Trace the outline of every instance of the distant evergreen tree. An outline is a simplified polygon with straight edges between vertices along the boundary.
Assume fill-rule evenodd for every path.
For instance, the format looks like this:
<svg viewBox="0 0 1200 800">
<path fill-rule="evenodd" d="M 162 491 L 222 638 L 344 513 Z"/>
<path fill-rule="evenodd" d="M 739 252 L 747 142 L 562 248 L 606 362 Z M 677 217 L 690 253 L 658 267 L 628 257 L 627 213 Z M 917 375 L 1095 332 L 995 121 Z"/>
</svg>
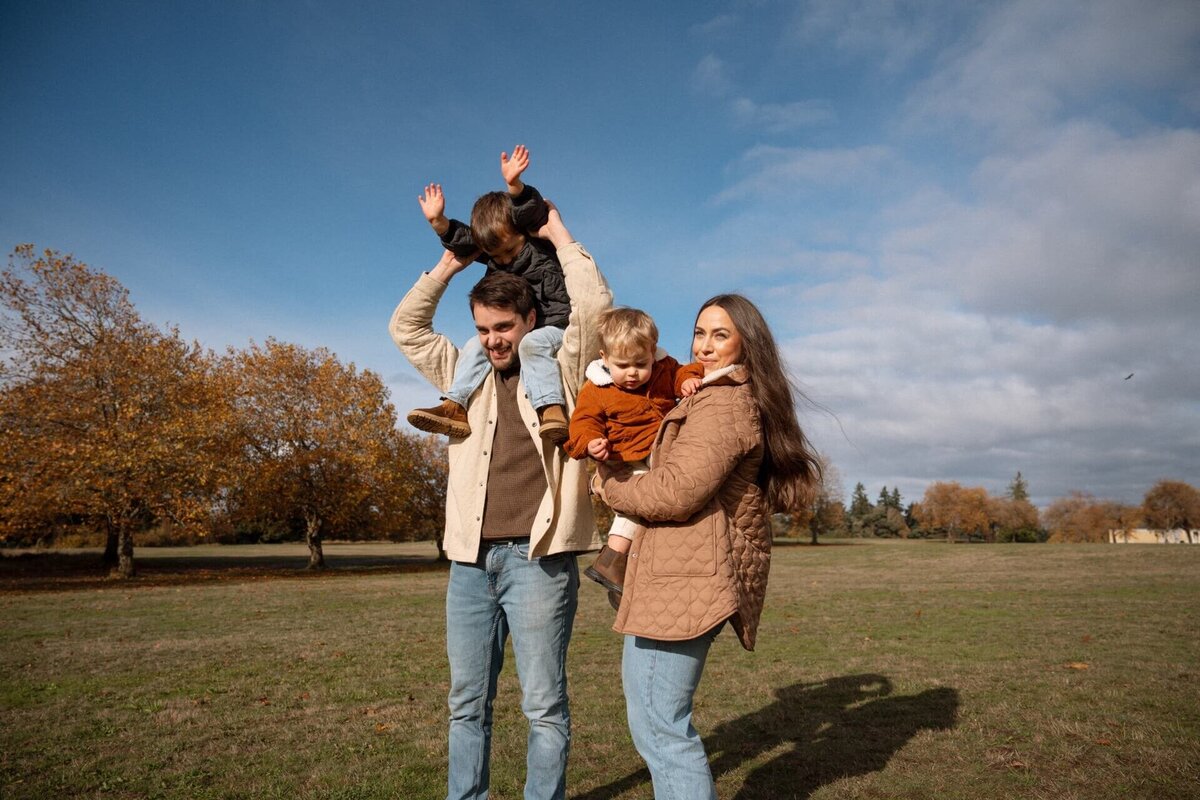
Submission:
<svg viewBox="0 0 1200 800">
<path fill-rule="evenodd" d="M 870 513 L 874 509 L 865 492 L 865 486 L 860 482 L 856 484 L 853 492 L 848 514 L 853 519 L 861 519 Z"/>
<path fill-rule="evenodd" d="M 1019 470 L 1012 481 L 1009 485 L 1007 494 L 1009 498 L 1015 501 L 1028 501 L 1028 490 L 1027 483 Z"/>
</svg>

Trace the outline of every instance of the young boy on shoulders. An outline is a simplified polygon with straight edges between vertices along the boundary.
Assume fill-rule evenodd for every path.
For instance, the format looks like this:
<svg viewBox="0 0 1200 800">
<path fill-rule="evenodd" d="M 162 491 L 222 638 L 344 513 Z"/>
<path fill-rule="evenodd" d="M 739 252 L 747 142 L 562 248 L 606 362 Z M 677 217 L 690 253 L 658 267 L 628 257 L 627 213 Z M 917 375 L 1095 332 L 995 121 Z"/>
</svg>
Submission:
<svg viewBox="0 0 1200 800">
<path fill-rule="evenodd" d="M 643 311 L 629 308 L 614 308 L 602 313 L 598 320 L 601 358 L 591 363 L 585 372 L 587 379 L 580 391 L 570 423 L 570 434 L 565 447 L 567 454 L 575 458 L 590 457 L 597 461 L 625 461 L 639 473 L 647 469 L 645 460 L 650 453 L 663 418 L 676 404 L 676 398 L 693 395 L 702 383 L 703 369 L 701 364 L 682 365 L 658 348 L 658 330 L 651 317 Z M 638 522 L 617 514 L 609 531 L 607 543 L 584 573 L 618 596 L 622 592 L 626 560 Z"/>
<path fill-rule="evenodd" d="M 458 257 L 484 263 L 489 271 L 505 271 L 528 280 L 535 295 L 537 312 L 536 328 L 524 336 L 519 345 L 520 376 L 531 403 L 538 412 L 540 438 L 560 445 L 568 436 L 568 426 L 556 356 L 571 312 L 563 271 L 554 247 L 548 242 L 529 236 L 546 223 L 549 207 L 538 191 L 520 179 L 530 162 L 527 147 L 518 144 L 510 158 L 507 153 L 501 153 L 501 171 L 507 187 L 507 192 L 491 192 L 478 198 L 472 210 L 470 226 L 445 216 L 445 199 L 440 184 L 429 184 L 418 199 L 425 217 L 448 250 Z M 413 410 L 407 417 L 408 422 L 419 430 L 456 437 L 470 436 L 466 407 L 472 394 L 481 385 L 491 366 L 478 336 L 473 338 L 463 347 L 453 383 L 438 406 Z"/>
</svg>

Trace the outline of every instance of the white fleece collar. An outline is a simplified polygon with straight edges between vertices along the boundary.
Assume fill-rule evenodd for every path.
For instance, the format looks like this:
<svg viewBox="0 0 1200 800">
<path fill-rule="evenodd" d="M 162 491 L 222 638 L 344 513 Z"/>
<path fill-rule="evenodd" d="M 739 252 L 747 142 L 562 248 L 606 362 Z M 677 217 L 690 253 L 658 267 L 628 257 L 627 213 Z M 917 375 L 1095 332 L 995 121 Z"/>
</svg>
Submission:
<svg viewBox="0 0 1200 800">
<path fill-rule="evenodd" d="M 591 362 L 587 367 L 585 371 L 585 377 L 597 386 L 606 386 L 612 384 L 612 377 L 602 358 L 598 358 Z M 660 361 L 668 355 L 664 348 L 658 347 L 655 353 L 655 362 Z"/>
</svg>

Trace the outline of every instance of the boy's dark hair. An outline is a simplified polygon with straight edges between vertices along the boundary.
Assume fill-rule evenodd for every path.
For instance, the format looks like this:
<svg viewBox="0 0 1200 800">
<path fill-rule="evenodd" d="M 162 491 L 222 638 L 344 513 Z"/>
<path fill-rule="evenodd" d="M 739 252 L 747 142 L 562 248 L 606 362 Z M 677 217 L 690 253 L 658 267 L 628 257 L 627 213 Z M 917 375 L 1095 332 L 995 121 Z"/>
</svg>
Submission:
<svg viewBox="0 0 1200 800">
<path fill-rule="evenodd" d="M 477 304 L 491 308 L 511 309 L 524 318 L 535 309 L 535 297 L 530 283 L 526 280 L 510 273 L 495 271 L 486 275 L 470 291 L 469 300 L 472 311 Z"/>
<path fill-rule="evenodd" d="M 497 191 L 485 194 L 478 198 L 472 209 L 470 226 L 473 239 L 476 245 L 489 254 L 499 248 L 501 235 L 519 234 L 513 222 L 514 207 L 511 196 L 506 192 Z"/>
</svg>

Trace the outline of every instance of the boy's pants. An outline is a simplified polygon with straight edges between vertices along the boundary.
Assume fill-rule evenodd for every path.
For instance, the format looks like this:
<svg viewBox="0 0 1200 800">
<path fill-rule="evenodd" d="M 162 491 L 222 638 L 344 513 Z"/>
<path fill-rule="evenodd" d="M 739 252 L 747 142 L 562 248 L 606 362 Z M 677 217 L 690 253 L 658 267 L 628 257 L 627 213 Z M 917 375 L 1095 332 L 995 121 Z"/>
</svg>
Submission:
<svg viewBox="0 0 1200 800">
<path fill-rule="evenodd" d="M 562 344 L 564 331 L 551 325 L 529 331 L 522 339 L 518 347 L 521 379 L 532 407 L 537 410 L 550 405 L 565 405 L 559 366 L 555 357 Z M 491 366 L 480 339 L 477 335 L 465 344 L 456 365 L 454 380 L 445 397 L 466 408 L 470 397 L 483 382 Z"/>
</svg>

